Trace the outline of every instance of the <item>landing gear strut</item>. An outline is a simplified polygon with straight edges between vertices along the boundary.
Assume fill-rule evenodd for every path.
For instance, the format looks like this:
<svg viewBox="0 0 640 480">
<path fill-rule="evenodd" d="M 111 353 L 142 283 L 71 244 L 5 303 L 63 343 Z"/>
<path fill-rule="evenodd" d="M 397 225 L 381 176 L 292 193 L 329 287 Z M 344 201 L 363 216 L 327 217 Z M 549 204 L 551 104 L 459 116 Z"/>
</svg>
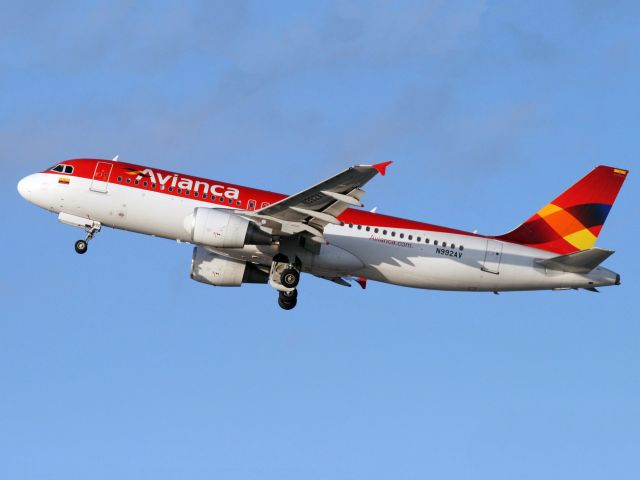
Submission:
<svg viewBox="0 0 640 480">
<path fill-rule="evenodd" d="M 87 234 L 87 235 L 85 240 L 78 240 L 75 244 L 75 251 L 79 254 L 85 254 L 88 249 L 88 244 L 100 230 L 100 225 L 94 225 L 85 229 Z"/>
<path fill-rule="evenodd" d="M 291 310 L 296 306 L 298 293 L 296 289 L 292 289 L 294 290 L 284 292 L 282 291 L 279 292 L 278 303 L 281 308 L 285 310 Z"/>
</svg>

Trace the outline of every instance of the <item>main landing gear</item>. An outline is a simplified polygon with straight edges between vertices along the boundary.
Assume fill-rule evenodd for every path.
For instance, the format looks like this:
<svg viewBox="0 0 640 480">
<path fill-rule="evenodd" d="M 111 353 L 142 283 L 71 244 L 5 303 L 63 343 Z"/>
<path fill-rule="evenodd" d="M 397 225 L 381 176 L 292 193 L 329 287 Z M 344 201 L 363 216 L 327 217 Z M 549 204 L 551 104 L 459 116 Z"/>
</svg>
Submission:
<svg viewBox="0 0 640 480">
<path fill-rule="evenodd" d="M 285 255 L 279 254 L 274 256 L 269 278 L 269 284 L 278 291 L 278 305 L 285 310 L 291 310 L 296 306 L 298 294 L 297 288 L 300 278 L 301 263 L 297 257 L 295 262 L 291 263 Z"/>
<path fill-rule="evenodd" d="M 297 299 L 298 293 L 296 289 L 292 289 L 294 290 L 284 292 L 283 290 L 279 292 L 278 300 L 278 304 L 282 309 L 286 310 L 290 310 L 294 308 L 297 304 Z"/>
<path fill-rule="evenodd" d="M 75 244 L 75 251 L 79 254 L 85 254 L 88 249 L 88 245 L 89 241 L 93 239 L 96 234 L 100 231 L 101 227 L 99 224 L 94 223 L 91 227 L 87 227 L 86 230 L 87 235 L 85 240 L 78 240 Z"/>
<path fill-rule="evenodd" d="M 286 288 L 294 288 L 298 285 L 300 277 L 300 272 L 293 267 L 287 267 L 280 275 L 280 284 Z"/>
</svg>

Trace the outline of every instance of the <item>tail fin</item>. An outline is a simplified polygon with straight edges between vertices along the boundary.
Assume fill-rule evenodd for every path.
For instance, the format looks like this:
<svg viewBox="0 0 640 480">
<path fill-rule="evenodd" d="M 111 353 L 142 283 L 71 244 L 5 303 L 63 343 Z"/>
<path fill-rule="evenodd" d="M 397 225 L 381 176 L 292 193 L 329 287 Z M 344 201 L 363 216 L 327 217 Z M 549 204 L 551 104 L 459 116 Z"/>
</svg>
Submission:
<svg viewBox="0 0 640 480">
<path fill-rule="evenodd" d="M 604 166 L 598 166 L 566 191 L 531 217 L 521 225 L 510 232 L 494 238 L 501 240 L 533 247 L 561 254 L 567 254 L 588 249 L 593 247 L 619 191 L 627 175 L 627 170 Z"/>
</svg>

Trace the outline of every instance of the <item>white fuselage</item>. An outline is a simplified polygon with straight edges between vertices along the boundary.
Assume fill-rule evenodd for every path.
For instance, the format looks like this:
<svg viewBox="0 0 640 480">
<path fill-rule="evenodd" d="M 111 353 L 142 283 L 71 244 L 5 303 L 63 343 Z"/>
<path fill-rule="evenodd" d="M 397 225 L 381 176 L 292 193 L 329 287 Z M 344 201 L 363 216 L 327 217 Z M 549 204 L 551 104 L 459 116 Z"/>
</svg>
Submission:
<svg viewBox="0 0 640 480">
<path fill-rule="evenodd" d="M 327 225 L 323 233 L 328 243 L 315 254 L 303 249 L 293 253 L 300 257 L 303 271 L 328 278 L 347 276 L 361 277 L 398 285 L 429 289 L 467 291 L 495 291 L 584 288 L 612 285 L 616 284 L 616 273 L 599 266 L 586 275 L 549 270 L 535 262 L 557 256 L 554 253 L 479 236 L 385 227 L 374 233 L 374 225 Z M 68 185 L 58 184 L 58 176 L 39 172 L 20 181 L 19 192 L 31 202 L 52 212 L 68 214 L 90 219 L 109 227 L 191 243 L 191 225 L 194 208 L 232 208 L 222 204 L 216 205 L 193 198 L 168 195 L 163 192 L 137 189 L 124 184 L 111 183 L 101 191 L 92 190 L 92 180 L 74 177 Z M 271 246 L 249 246 L 239 249 L 215 249 L 219 254 L 268 266 L 281 247 L 276 244 Z"/>
</svg>

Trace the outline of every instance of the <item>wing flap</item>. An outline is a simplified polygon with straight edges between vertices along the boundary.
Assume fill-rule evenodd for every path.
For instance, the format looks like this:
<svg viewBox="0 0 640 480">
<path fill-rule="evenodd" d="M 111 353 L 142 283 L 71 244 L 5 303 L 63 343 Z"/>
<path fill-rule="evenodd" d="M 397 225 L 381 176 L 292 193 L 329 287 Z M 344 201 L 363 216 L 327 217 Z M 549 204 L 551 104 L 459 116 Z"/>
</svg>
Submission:
<svg viewBox="0 0 640 480">
<path fill-rule="evenodd" d="M 333 198 L 336 200 L 349 205 L 357 207 L 363 207 L 363 205 L 358 199 L 353 196 L 343 194 L 330 191 L 324 190 L 320 192 L 325 195 Z"/>
</svg>

